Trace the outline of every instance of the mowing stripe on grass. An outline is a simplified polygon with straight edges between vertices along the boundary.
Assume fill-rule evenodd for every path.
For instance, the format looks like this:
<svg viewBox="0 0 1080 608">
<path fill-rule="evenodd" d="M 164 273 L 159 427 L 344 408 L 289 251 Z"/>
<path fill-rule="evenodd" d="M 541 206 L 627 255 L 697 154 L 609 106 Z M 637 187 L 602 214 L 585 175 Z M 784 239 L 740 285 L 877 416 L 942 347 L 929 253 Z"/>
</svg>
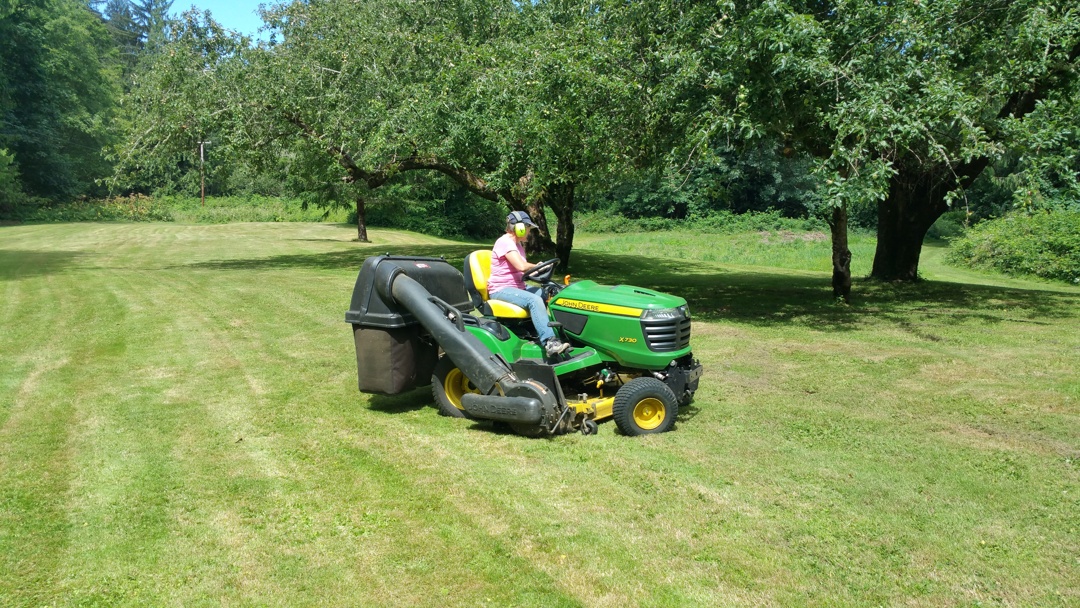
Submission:
<svg viewBox="0 0 1080 608">
<path fill-rule="evenodd" d="M 675 433 L 629 440 L 604 423 L 598 436 L 533 440 L 493 432 L 488 425 L 439 417 L 426 389 L 391 397 L 358 395 L 351 333 L 343 318 L 359 265 L 369 253 L 445 255 L 455 267 L 476 244 L 446 242 L 395 231 L 372 231 L 373 245 L 356 244 L 351 226 L 300 224 L 199 226 L 102 224 L 1 227 L 0 247 L 0 596 L 11 605 L 689 606 L 744 605 L 998 604 L 1068 606 L 1079 602 L 1080 412 L 1075 371 L 1080 365 L 1080 290 L 981 277 L 983 284 L 926 282 L 904 288 L 857 282 L 852 306 L 836 306 L 829 297 L 828 268 L 757 269 L 700 262 L 703 248 L 740 247 L 741 237 L 680 235 L 680 247 L 663 247 L 664 257 L 581 249 L 574 252 L 574 276 L 660 289 L 688 297 L 694 320 L 694 349 L 706 372 L 693 405 L 682 409 Z M 665 242 L 643 234 L 640 245 L 654 254 Z M 812 258 L 807 252 L 788 251 L 785 265 Z"/>
</svg>

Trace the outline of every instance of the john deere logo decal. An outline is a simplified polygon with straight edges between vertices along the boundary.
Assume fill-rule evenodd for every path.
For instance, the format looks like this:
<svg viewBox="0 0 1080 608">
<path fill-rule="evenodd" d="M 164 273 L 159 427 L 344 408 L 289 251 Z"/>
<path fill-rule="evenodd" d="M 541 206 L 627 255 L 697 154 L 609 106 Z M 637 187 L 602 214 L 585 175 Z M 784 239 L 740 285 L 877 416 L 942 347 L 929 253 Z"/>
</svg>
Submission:
<svg viewBox="0 0 1080 608">
<path fill-rule="evenodd" d="M 567 299 L 560 299 L 554 303 L 563 307 L 593 312 L 607 313 L 616 315 L 637 317 L 641 315 L 641 309 L 621 306 Z"/>
</svg>

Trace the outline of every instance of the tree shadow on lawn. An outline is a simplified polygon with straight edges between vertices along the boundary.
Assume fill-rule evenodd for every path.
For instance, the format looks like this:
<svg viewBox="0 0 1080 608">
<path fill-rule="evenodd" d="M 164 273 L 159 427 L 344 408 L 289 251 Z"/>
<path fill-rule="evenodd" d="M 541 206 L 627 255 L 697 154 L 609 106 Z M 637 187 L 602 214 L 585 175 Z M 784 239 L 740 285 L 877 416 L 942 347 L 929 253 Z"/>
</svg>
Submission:
<svg viewBox="0 0 1080 608">
<path fill-rule="evenodd" d="M 444 257 L 451 264 L 458 268 L 462 268 L 465 256 L 480 247 L 474 245 L 453 245 L 389 246 L 365 245 L 352 250 L 309 254 L 295 254 L 275 256 L 264 258 L 249 258 L 209 261 L 180 265 L 176 267 L 218 270 L 272 270 L 307 269 L 328 270 L 354 269 L 358 272 L 364 260 L 368 257 L 385 254 L 400 256 Z"/>
<path fill-rule="evenodd" d="M 1014 322 L 1041 324 L 1046 320 L 1080 317 L 1080 294 L 1037 290 L 930 281 L 908 284 L 886 283 L 867 279 L 855 281 L 850 305 L 839 304 L 833 299 L 829 274 L 767 269 L 758 271 L 730 270 L 689 261 L 575 250 L 571 267 L 574 280 L 590 279 L 605 285 L 628 284 L 678 295 L 687 300 L 694 318 L 704 321 L 722 320 L 756 326 L 795 324 L 832 331 L 857 329 L 869 320 L 886 320 L 931 341 L 937 338 L 914 327 L 912 322 L 951 323 L 976 320 L 989 323 Z M 218 270 L 354 269 L 357 273 L 365 258 L 381 254 L 441 257 L 460 270 L 466 255 L 479 247 L 474 244 L 448 245 L 394 246 L 368 246 L 346 251 L 192 263 L 185 267 Z"/>
<path fill-rule="evenodd" d="M 977 320 L 992 323 L 1004 321 L 1043 324 L 1047 319 L 1080 318 L 1080 294 L 1052 291 L 1052 285 L 1045 291 L 932 281 L 902 284 L 863 279 L 854 282 L 850 304 L 838 304 L 832 296 L 831 276 L 827 273 L 763 269 L 759 271 L 731 270 L 691 262 L 592 252 L 575 252 L 575 267 L 589 269 L 577 278 L 588 278 L 604 284 L 632 284 L 682 296 L 687 300 L 694 318 L 707 321 L 722 320 L 758 326 L 797 324 L 828 330 L 857 329 L 861 323 L 873 319 L 891 321 L 917 334 L 911 323 L 926 320 L 935 323 Z M 932 335 L 923 335 L 925 339 L 936 340 Z"/>
<path fill-rule="evenodd" d="M 76 251 L 44 251 L 22 250 L 0 250 L 0 280 L 15 280 L 52 274 L 63 272 L 76 266 L 79 259 L 87 257 L 87 253 Z"/>
</svg>

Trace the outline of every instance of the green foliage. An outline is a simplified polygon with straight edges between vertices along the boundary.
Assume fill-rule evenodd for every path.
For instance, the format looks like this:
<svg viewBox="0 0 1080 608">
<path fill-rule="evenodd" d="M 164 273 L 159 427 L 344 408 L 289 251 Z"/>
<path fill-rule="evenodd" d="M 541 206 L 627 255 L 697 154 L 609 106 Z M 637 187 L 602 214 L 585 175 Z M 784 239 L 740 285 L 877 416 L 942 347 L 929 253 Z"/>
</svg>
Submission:
<svg viewBox="0 0 1080 608">
<path fill-rule="evenodd" d="M 971 223 L 1005 215 L 1014 208 L 1014 192 L 1008 183 L 1010 176 L 1016 173 L 1016 164 L 1013 159 L 1008 157 L 987 168 L 971 186 L 965 190 L 963 198 L 953 201 L 953 209 L 962 209 L 965 213 L 970 213 Z"/>
<path fill-rule="evenodd" d="M 133 6 L 131 0 L 107 0 L 101 11 L 107 28 L 119 55 L 118 59 L 122 72 L 122 78 L 125 91 L 129 89 L 135 67 L 138 62 L 143 47 L 142 38 L 143 34 L 135 20 Z"/>
<path fill-rule="evenodd" d="M 442 116 L 430 136 L 442 139 L 444 133 L 450 136 L 438 151 L 472 168 L 498 187 L 523 187 L 532 194 L 553 184 L 582 184 L 629 169 L 629 162 L 644 155 L 642 105 L 644 100 L 632 67 L 626 62 L 624 41 L 611 35 L 604 13 L 586 4 L 554 2 L 518 3 L 508 12 L 497 36 L 462 40 L 463 61 L 455 63 L 451 98 L 462 114 Z M 433 97 L 427 101 L 436 111 L 445 98 Z M 485 152 L 479 157 L 473 150 Z"/>
<path fill-rule="evenodd" d="M 825 216 L 839 205 L 860 225 L 874 225 L 879 204 L 899 220 L 878 224 L 884 232 L 882 278 L 917 276 L 917 243 L 940 214 L 963 201 L 961 191 L 994 161 L 1004 161 L 996 188 L 1009 190 L 1010 203 L 1030 207 L 1076 198 L 1078 16 L 1075 7 L 1050 0 L 845 3 L 807 1 L 688 3 L 679 0 L 514 2 L 509 0 L 360 0 L 353 2 L 290 2 L 270 5 L 263 12 L 270 39 L 259 44 L 225 31 L 205 14 L 190 12 L 171 28 L 159 52 L 148 58 L 128 101 L 131 138 L 117 153 L 121 189 L 170 182 L 176 192 L 192 193 L 197 142 L 212 139 L 220 157 L 269 175 L 287 166 L 288 191 L 315 205 L 346 205 L 362 195 L 378 217 L 377 197 L 367 191 L 403 182 L 403 171 L 439 170 L 481 196 L 540 211 L 545 204 L 568 229 L 576 191 L 582 209 L 611 210 L 634 217 L 692 218 L 712 211 L 776 208 Z M 237 187 L 226 164 L 207 169 L 209 182 Z M 459 220 L 452 218 L 424 229 L 445 235 Z"/>
<path fill-rule="evenodd" d="M 168 15 L 174 0 L 133 0 L 130 2 L 133 21 L 137 26 L 147 46 L 152 47 L 159 45 L 164 41 L 167 29 Z"/>
<path fill-rule="evenodd" d="M 0 149 L 0 218 L 11 213 L 15 206 L 22 202 L 25 198 L 20 185 L 18 171 L 14 164 L 14 156 L 4 149 Z"/>
<path fill-rule="evenodd" d="M 927 238 L 931 239 L 946 240 L 951 240 L 964 234 L 971 219 L 966 210 L 958 209 L 943 214 L 931 227 L 927 234 Z"/>
<path fill-rule="evenodd" d="M 25 202 L 4 214 L 0 218 L 28 222 L 73 222 L 120 221 L 141 222 L 148 221 L 193 224 L 218 224 L 242 222 L 343 222 L 349 220 L 345 208 L 321 209 L 307 205 L 299 198 L 270 197 L 255 195 L 219 197 L 208 197 L 204 206 L 199 197 L 169 195 L 152 197 L 136 194 L 100 199 L 80 199 L 69 203 L 37 202 Z"/>
<path fill-rule="evenodd" d="M 654 16 L 667 17 L 671 27 L 686 25 L 698 35 L 683 34 L 699 52 L 695 56 L 700 79 L 661 79 L 657 84 L 667 98 L 684 100 L 701 109 L 701 120 L 688 125 L 692 135 L 683 142 L 683 155 L 737 141 L 777 137 L 815 158 L 814 174 L 822 184 L 822 206 L 845 206 L 854 213 L 881 205 L 895 221 L 879 223 L 882 263 L 874 269 L 879 278 L 916 278 L 918 246 L 930 225 L 987 165 L 1009 153 L 1017 154 L 1021 170 L 1011 185 L 1018 203 L 1055 198 L 1049 192 L 1067 192 L 1075 200 L 1078 59 L 1080 55 L 1080 14 L 1076 5 L 1053 0 L 972 2 L 967 0 L 876 2 L 825 2 L 793 0 L 759 3 L 719 2 L 712 20 L 688 22 L 682 11 L 659 9 L 683 4 L 660 0 L 648 3 Z M 654 62 L 663 63 L 668 55 L 655 55 Z M 649 48 L 664 48 L 646 40 Z"/>
<path fill-rule="evenodd" d="M 113 117 L 119 92 L 114 43 L 98 16 L 79 0 L 36 1 L 16 2 L 9 15 L 0 19 L 0 147 L 14 154 L 23 192 L 56 201 L 95 192 L 95 180 L 109 174 L 110 168 L 101 155 L 101 148 L 115 139 Z"/>
<path fill-rule="evenodd" d="M 1007 274 L 1028 275 L 1080 284 L 1080 211 L 1053 211 L 1030 214 L 1014 213 L 1002 218 L 981 222 L 961 237 L 953 241 L 947 259 L 952 264 L 1002 272 Z"/>
<path fill-rule="evenodd" d="M 608 212 L 591 212 L 580 214 L 576 225 L 580 231 L 592 233 L 627 233 L 684 230 L 707 233 L 730 234 L 744 232 L 777 231 L 828 231 L 828 227 L 822 220 L 815 218 L 793 218 L 784 216 L 779 210 L 762 212 L 734 213 L 727 211 L 719 211 L 679 220 L 659 217 L 629 218 Z"/>
<path fill-rule="evenodd" d="M 495 240 L 505 229 L 506 206 L 498 203 L 479 198 L 445 179 L 411 176 L 402 183 L 392 184 L 371 192 L 368 202 L 367 220 L 370 226 L 397 228 L 443 238 L 464 239 L 483 242 Z M 351 210 L 348 217 L 349 223 L 356 223 L 355 210 Z"/>
<path fill-rule="evenodd" d="M 172 215 L 168 207 L 157 200 L 141 195 L 132 195 L 121 197 L 112 197 L 104 199 L 81 199 L 71 202 L 43 202 L 37 205 L 26 205 L 19 209 L 12 218 L 26 222 L 101 222 L 118 221 L 131 222 L 154 221 L 172 221 Z"/>
<path fill-rule="evenodd" d="M 208 197 L 204 206 L 199 197 L 177 196 L 161 196 L 158 203 L 168 209 L 173 221 L 181 223 L 201 223 L 220 224 L 238 222 L 345 222 L 347 214 L 343 208 L 329 209 L 322 209 L 306 205 L 301 199 L 293 197 L 271 197 L 256 195 Z"/>
<path fill-rule="evenodd" d="M 166 44 L 151 58 L 128 99 L 132 137 L 115 153 L 120 165 L 115 185 L 128 189 L 147 174 L 155 181 L 174 172 L 190 174 L 195 141 L 209 138 L 221 143 L 223 155 L 263 171 L 288 163 L 291 192 L 302 192 L 317 204 L 341 204 L 399 179 L 399 171 L 438 170 L 489 200 L 500 198 L 514 205 L 537 204 L 552 192 L 572 193 L 577 185 L 630 168 L 630 161 L 642 155 L 640 120 L 634 113 L 642 98 L 618 45 L 603 28 L 600 14 L 571 4 L 467 0 L 445 3 L 382 0 L 354 2 L 285 3 L 266 8 L 269 42 L 256 45 L 225 32 L 206 15 L 190 12 L 171 28 Z"/>
<path fill-rule="evenodd" d="M 808 175 L 809 161 L 805 156 L 788 158 L 770 142 L 756 142 L 739 150 L 732 148 L 713 154 L 683 174 L 669 171 L 663 174 L 646 170 L 635 172 L 618 179 L 612 188 L 610 179 L 593 185 L 582 193 L 580 208 L 584 210 L 605 210 L 632 218 L 660 218 L 679 219 L 709 214 L 716 211 L 730 211 L 735 212 L 777 210 L 789 216 L 802 216 L 815 205 L 814 184 Z"/>
<path fill-rule="evenodd" d="M 288 188 L 289 178 L 288 171 L 286 167 L 279 171 L 260 171 L 249 164 L 240 163 L 232 164 L 227 159 L 223 162 L 231 164 L 230 170 L 225 178 L 215 185 L 219 189 L 212 191 L 244 196 L 260 195 L 274 197 L 281 197 L 292 191 Z M 222 159 L 214 158 L 215 162 L 222 163 Z"/>
<path fill-rule="evenodd" d="M 142 56 L 130 91 L 124 98 L 124 117 L 127 136 L 123 142 L 109 149 L 109 156 L 117 165 L 109 184 L 114 190 L 195 194 L 199 192 L 200 172 L 204 170 L 209 183 L 226 178 L 230 164 L 222 160 L 242 158 L 240 151 L 246 148 L 262 150 L 266 147 L 235 137 L 221 137 L 227 128 L 238 120 L 237 115 L 252 102 L 236 90 L 242 78 L 235 73 L 242 67 L 237 56 L 250 42 L 245 37 L 226 31 L 206 15 L 190 10 L 177 22 L 167 29 L 168 45 L 156 48 Z M 200 142 L 212 142 L 208 152 L 217 162 L 200 162 Z"/>
<path fill-rule="evenodd" d="M 926 171 L 941 163 L 954 165 L 976 156 L 999 157 L 1003 143 L 1017 141 L 1019 129 L 1032 129 L 1019 113 L 1013 121 L 1000 124 L 994 104 L 1013 91 L 1026 91 L 1034 78 L 1045 78 L 1068 59 L 1077 39 L 1075 8 L 1061 10 L 1052 2 L 992 3 L 996 10 L 987 10 L 983 3 L 957 1 L 928 4 L 916 2 L 881 4 L 789 2 L 731 7 L 734 13 L 716 33 L 718 45 L 709 51 L 710 60 L 727 62 L 728 71 L 716 70 L 712 83 L 718 87 L 714 107 L 720 116 L 736 122 L 722 125 L 753 124 L 756 132 L 784 128 L 794 140 L 820 155 L 822 176 L 833 181 L 837 199 L 875 203 L 886 195 L 890 176 L 908 165 L 922 165 Z M 1002 125 L 1012 126 L 1013 132 L 1002 131 Z M 1043 149 L 1054 149 L 1045 139 Z"/>
<path fill-rule="evenodd" d="M 993 177 L 995 186 L 1009 195 L 1012 208 L 1033 211 L 1049 209 L 1080 209 L 1080 119 L 1077 115 L 1076 98 L 1080 96 L 1080 77 L 1074 75 L 1067 86 L 1053 90 L 1048 98 L 1040 102 L 1022 124 L 1012 121 L 1006 123 L 1006 128 L 1013 136 L 1014 144 Z"/>
</svg>

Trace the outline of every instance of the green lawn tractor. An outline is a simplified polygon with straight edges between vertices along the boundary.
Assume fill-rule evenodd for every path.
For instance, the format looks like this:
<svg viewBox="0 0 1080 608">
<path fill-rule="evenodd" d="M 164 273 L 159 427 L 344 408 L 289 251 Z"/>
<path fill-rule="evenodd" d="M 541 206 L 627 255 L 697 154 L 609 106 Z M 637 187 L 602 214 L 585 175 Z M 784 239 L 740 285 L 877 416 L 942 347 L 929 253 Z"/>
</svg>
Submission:
<svg viewBox="0 0 1080 608">
<path fill-rule="evenodd" d="M 690 350 L 690 316 L 685 299 L 632 285 L 604 286 L 588 280 L 559 285 L 551 280 L 557 260 L 544 261 L 524 277 L 540 284 L 547 301 L 552 328 L 573 348 L 555 357 L 547 357 L 526 311 L 510 303 L 488 298 L 486 283 L 490 268 L 490 251 L 479 250 L 466 257 L 463 274 L 441 258 L 382 255 L 366 258 L 358 275 L 346 321 L 353 326 L 360 392 L 395 395 L 430 383 L 437 406 L 443 415 L 498 422 L 525 436 L 554 435 L 573 431 L 594 434 L 600 421 L 613 417 L 621 433 L 632 436 L 672 430 L 680 407 L 691 403 L 703 369 Z"/>
</svg>

